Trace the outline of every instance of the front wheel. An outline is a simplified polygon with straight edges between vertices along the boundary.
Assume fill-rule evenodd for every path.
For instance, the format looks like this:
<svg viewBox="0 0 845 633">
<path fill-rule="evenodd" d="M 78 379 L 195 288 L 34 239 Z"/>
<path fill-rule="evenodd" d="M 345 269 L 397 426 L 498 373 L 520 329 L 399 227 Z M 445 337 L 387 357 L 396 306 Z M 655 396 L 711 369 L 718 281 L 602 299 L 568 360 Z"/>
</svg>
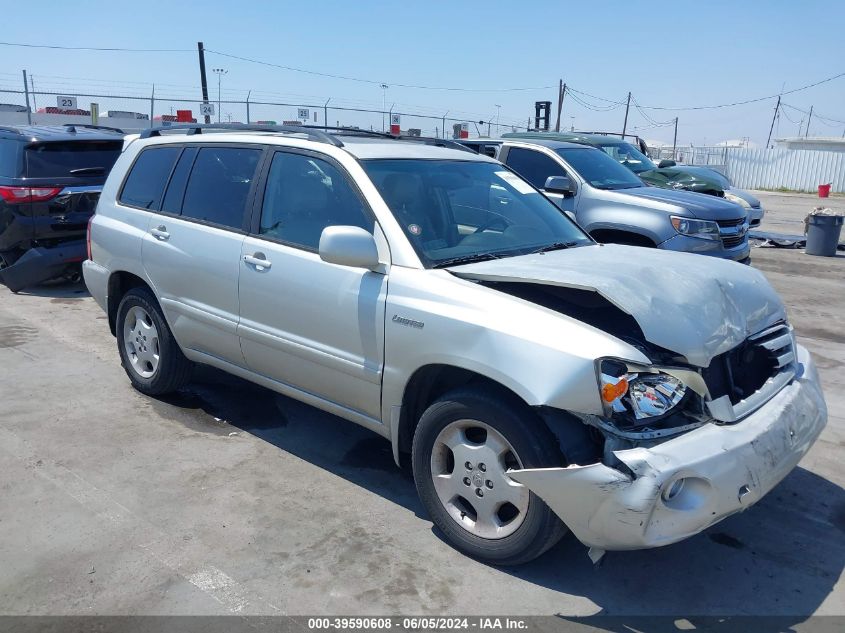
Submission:
<svg viewBox="0 0 845 633">
<path fill-rule="evenodd" d="M 461 389 L 446 395 L 435 402 L 424 412 L 414 435 L 412 457 L 414 478 L 419 495 L 433 521 L 457 549 L 478 560 L 499 565 L 517 565 L 533 559 L 554 545 L 566 531 L 562 522 L 539 497 L 508 476 L 508 471 L 525 468 L 560 466 L 563 461 L 555 438 L 544 424 L 528 407 L 486 390 Z"/>
<path fill-rule="evenodd" d="M 189 380 L 193 365 L 184 355 L 175 340 L 153 295 L 145 288 L 133 288 L 124 295 L 118 307 L 116 332 L 118 347 L 123 367 L 135 388 L 146 395 L 161 395 L 177 390 Z"/>
</svg>

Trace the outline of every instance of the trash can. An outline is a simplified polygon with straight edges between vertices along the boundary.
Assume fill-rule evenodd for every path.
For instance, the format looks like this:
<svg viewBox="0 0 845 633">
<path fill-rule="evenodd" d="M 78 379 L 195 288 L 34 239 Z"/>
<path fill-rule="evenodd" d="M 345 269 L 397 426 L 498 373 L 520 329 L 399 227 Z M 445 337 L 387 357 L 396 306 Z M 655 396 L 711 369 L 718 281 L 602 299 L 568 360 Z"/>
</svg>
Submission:
<svg viewBox="0 0 845 633">
<path fill-rule="evenodd" d="M 841 231 L 845 216 L 828 214 L 810 214 L 807 218 L 807 236 L 805 254 L 830 257 L 836 255 Z"/>
<path fill-rule="evenodd" d="M 828 198 L 831 190 L 831 186 L 832 182 L 827 184 L 822 184 L 818 185 L 818 198 Z"/>
</svg>

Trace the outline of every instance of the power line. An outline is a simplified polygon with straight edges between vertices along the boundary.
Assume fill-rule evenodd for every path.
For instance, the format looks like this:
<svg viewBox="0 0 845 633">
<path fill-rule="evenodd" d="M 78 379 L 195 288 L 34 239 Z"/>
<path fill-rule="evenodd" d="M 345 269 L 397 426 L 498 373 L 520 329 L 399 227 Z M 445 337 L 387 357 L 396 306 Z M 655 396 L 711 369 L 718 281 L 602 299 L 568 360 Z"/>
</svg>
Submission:
<svg viewBox="0 0 845 633">
<path fill-rule="evenodd" d="M 333 74 L 304 69 L 230 54 L 206 48 L 205 51 L 229 58 L 295 72 L 324 77 L 377 85 L 386 83 L 390 86 L 414 89 L 436 90 L 462 92 L 505 92 L 542 90 L 554 88 L 554 86 L 499 88 L 477 88 L 447 87 L 407 84 Z"/>
<path fill-rule="evenodd" d="M 796 93 L 823 84 L 845 76 L 845 72 L 832 76 L 791 90 L 776 94 L 747 100 L 724 104 L 704 106 L 672 107 L 650 106 L 640 106 L 643 108 L 653 110 L 664 110 L 681 111 L 718 109 L 727 107 L 731 107 L 764 101 L 776 98 L 779 96 Z"/>
<path fill-rule="evenodd" d="M 0 42 L 0 45 L 17 47 L 65 50 L 95 51 L 110 52 L 160 52 L 164 53 L 181 52 L 196 52 L 192 49 L 162 49 L 140 48 L 104 47 L 78 47 L 70 46 L 48 45 L 33 44 L 6 42 Z"/>
</svg>

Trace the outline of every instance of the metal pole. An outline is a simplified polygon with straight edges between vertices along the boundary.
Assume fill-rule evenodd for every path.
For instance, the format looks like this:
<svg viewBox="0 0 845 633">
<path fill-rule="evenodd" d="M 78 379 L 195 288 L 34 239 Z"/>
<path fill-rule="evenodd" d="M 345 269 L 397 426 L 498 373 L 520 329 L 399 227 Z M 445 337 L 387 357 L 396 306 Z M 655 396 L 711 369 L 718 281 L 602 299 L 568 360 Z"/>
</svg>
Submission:
<svg viewBox="0 0 845 633">
<path fill-rule="evenodd" d="M 386 100 L 386 91 L 389 86 L 384 83 L 380 85 L 383 91 L 383 95 L 382 118 L 382 132 L 385 132 L 385 119 L 384 114 L 385 116 Z"/>
<path fill-rule="evenodd" d="M 250 124 L 250 114 L 249 99 L 251 94 L 251 90 L 249 90 L 248 93 L 246 100 L 246 114 L 247 124 Z"/>
<path fill-rule="evenodd" d="M 778 96 L 776 106 L 773 117 L 771 126 L 766 145 L 767 150 L 770 146 L 770 143 L 773 129 L 778 113 L 781 100 L 781 96 Z"/>
<path fill-rule="evenodd" d="M 208 103 L 208 91 L 206 73 L 204 51 L 203 43 L 198 41 L 198 51 L 201 81 L 201 86 L 203 103 Z M 208 125 L 210 122 L 210 116 L 205 114 L 204 121 Z"/>
<path fill-rule="evenodd" d="M 395 104 L 396 103 L 392 104 L 389 113 L 389 120 L 392 121 L 392 111 L 395 105 Z M 383 117 L 384 117 L 384 113 L 383 112 Z M 384 132 L 384 128 L 383 126 L 383 130 Z M 400 131 L 401 133 L 401 129 L 400 127 Z M 384 118 L 383 119 L 384 122 Z"/>
<path fill-rule="evenodd" d="M 329 101 L 330 103 L 331 98 L 328 98 L 324 105 L 324 125 L 327 129 L 328 126 L 327 109 L 327 108 Z"/>
<path fill-rule="evenodd" d="M 34 82 L 34 78 L 35 77 L 30 74 L 29 76 L 29 80 L 31 85 L 32 95 L 33 106 L 33 110 L 37 112 L 37 107 L 35 91 Z"/>
<path fill-rule="evenodd" d="M 445 121 L 447 114 L 448 116 L 449 110 L 445 112 L 442 118 L 442 129 L 443 139 L 448 138 L 446 134 Z"/>
<path fill-rule="evenodd" d="M 27 79 L 27 75 L 26 70 L 22 70 L 25 91 L 25 95 L 27 110 L 27 116 L 28 124 L 32 125 L 32 117 L 29 98 L 29 91 Z"/>
<path fill-rule="evenodd" d="M 672 153 L 673 160 L 676 160 L 677 135 L 678 125 L 678 117 L 676 117 L 674 122 L 674 126 L 673 149 L 673 155 Z"/>
<path fill-rule="evenodd" d="M 624 121 L 623 126 L 622 137 L 624 141 L 627 128 L 627 123 L 628 117 L 631 98 L 631 92 L 629 92 L 627 97 L 627 101 Z"/>
<path fill-rule="evenodd" d="M 222 72 L 218 72 L 218 113 L 217 111 L 218 119 L 218 123 L 222 122 L 221 121 L 221 92 Z"/>
<path fill-rule="evenodd" d="M 155 87 L 153 83 L 152 88 L 152 90 L 150 102 L 150 127 L 153 127 L 154 111 L 154 97 Z"/>
<path fill-rule="evenodd" d="M 807 126 L 805 130 L 805 138 L 807 138 L 809 132 L 810 124 L 810 123 L 812 119 L 813 109 L 814 105 L 811 105 L 811 110 L 810 108 Z"/>
<path fill-rule="evenodd" d="M 557 108 L 557 113 L 555 129 L 556 133 L 560 131 L 560 122 L 563 102 L 565 94 L 566 88 L 566 84 L 563 83 L 561 78 L 559 85 L 559 92 Z"/>
</svg>

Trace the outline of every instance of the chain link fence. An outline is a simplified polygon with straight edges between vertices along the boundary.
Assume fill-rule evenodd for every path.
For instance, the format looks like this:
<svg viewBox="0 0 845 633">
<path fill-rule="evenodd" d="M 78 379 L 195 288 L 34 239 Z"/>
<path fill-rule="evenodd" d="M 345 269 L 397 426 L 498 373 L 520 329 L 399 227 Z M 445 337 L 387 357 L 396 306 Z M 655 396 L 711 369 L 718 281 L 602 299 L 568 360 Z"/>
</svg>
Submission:
<svg viewBox="0 0 845 633">
<path fill-rule="evenodd" d="M 181 97 L 152 89 L 149 96 L 133 95 L 117 95 L 99 92 L 40 90 L 18 90 L 0 87 L 0 124 L 20 125 L 29 123 L 40 124 L 92 123 L 92 103 L 99 112 L 97 124 L 117 127 L 128 133 L 135 132 L 154 126 L 178 122 L 180 111 L 186 111 L 191 122 L 205 123 L 202 100 Z M 208 104 L 214 109 L 209 122 L 267 124 L 298 124 L 336 126 L 390 132 L 391 123 L 400 125 L 401 133 L 452 139 L 463 123 L 470 136 L 496 135 L 525 128 L 514 125 L 499 125 L 495 121 L 475 122 L 452 116 L 419 113 L 392 107 L 385 110 L 335 105 L 329 100 L 323 103 L 305 102 L 289 102 L 261 99 L 236 100 L 225 98 L 219 100 L 209 99 Z"/>
</svg>

